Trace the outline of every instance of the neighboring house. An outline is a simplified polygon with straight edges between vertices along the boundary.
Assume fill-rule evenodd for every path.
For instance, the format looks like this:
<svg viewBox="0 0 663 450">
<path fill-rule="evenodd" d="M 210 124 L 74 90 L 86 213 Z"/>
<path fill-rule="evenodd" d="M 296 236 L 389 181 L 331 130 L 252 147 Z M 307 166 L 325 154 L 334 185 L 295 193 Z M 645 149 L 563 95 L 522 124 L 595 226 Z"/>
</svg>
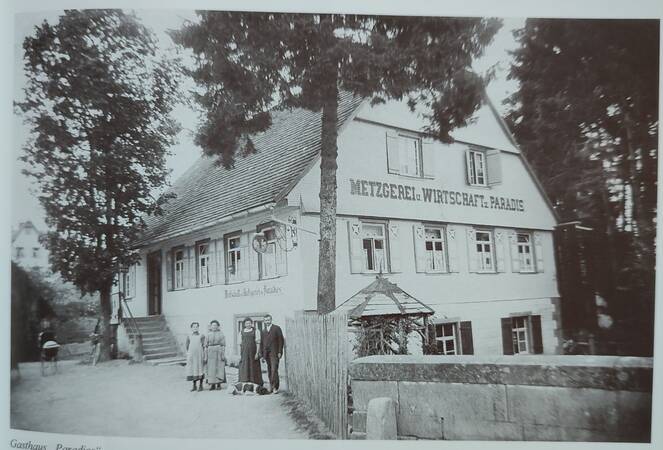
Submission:
<svg viewBox="0 0 663 450">
<path fill-rule="evenodd" d="M 50 268 L 47 251 L 39 240 L 41 233 L 30 220 L 25 222 L 21 222 L 16 230 L 12 231 L 12 238 L 11 259 L 26 270 L 35 269 L 40 270 L 46 273 L 50 273 Z"/>
<path fill-rule="evenodd" d="M 559 353 L 559 308 L 552 235 L 556 222 L 554 212 L 523 156 L 490 103 L 480 110 L 474 123 L 453 133 L 456 142 L 444 145 L 420 132 L 426 124 L 401 101 L 372 106 L 369 101 L 343 95 L 339 107 L 337 257 L 337 306 L 370 283 L 379 272 L 434 310 L 439 350 L 447 354 L 469 353 L 490 354 Z M 244 316 L 261 321 L 264 313 L 271 313 L 275 323 L 281 324 L 296 310 L 315 310 L 318 259 L 320 114 L 298 109 L 274 113 L 272 128 L 253 137 L 257 153 L 238 158 L 233 170 L 220 169 L 211 158 L 203 157 L 172 186 L 178 197 L 167 205 L 163 216 L 149 218 L 147 231 L 137 244 L 142 262 L 131 269 L 127 299 L 134 316 L 162 315 L 179 340 L 184 339 L 193 320 L 204 325 L 217 318 L 227 336 L 229 353 L 237 353 L 239 327 Z"/>
</svg>

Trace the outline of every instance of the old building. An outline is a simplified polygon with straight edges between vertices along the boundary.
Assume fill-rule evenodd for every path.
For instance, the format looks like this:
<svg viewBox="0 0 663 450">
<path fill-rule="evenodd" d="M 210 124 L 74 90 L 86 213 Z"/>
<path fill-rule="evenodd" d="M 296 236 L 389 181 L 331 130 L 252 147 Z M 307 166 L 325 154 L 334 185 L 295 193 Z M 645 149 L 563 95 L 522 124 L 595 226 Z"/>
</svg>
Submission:
<svg viewBox="0 0 663 450">
<path fill-rule="evenodd" d="M 337 257 L 337 305 L 348 299 L 381 272 L 400 287 L 434 309 L 438 346 L 443 353 L 508 354 L 559 352 L 559 317 L 552 232 L 556 223 L 554 212 L 518 147 L 489 103 L 478 112 L 474 124 L 453 133 L 455 142 L 445 145 L 421 132 L 426 122 L 400 101 L 371 106 L 370 101 L 344 96 L 339 107 Z M 142 263 L 129 269 L 128 307 L 135 317 L 161 315 L 181 342 L 193 321 L 220 320 L 232 354 L 238 351 L 238 329 L 244 316 L 259 320 L 268 312 L 278 324 L 295 310 L 315 310 L 318 254 L 320 114 L 300 110 L 275 113 L 271 129 L 253 137 L 257 153 L 238 158 L 234 168 L 226 171 L 204 156 L 172 186 L 177 198 L 166 207 L 165 215 L 151 219 L 139 246 Z"/>
</svg>

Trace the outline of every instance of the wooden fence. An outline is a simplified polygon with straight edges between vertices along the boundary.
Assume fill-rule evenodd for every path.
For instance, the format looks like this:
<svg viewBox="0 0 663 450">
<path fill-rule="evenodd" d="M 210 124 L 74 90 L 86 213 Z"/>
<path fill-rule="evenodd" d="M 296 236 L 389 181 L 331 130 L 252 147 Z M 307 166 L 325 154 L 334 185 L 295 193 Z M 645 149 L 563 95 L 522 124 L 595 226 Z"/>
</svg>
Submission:
<svg viewBox="0 0 663 450">
<path fill-rule="evenodd" d="M 286 367 L 288 390 L 312 409 L 338 439 L 348 439 L 348 367 L 351 356 L 349 347 L 347 314 L 335 313 L 325 315 L 297 312 L 294 318 L 286 318 L 287 349 L 286 354 Z"/>
</svg>

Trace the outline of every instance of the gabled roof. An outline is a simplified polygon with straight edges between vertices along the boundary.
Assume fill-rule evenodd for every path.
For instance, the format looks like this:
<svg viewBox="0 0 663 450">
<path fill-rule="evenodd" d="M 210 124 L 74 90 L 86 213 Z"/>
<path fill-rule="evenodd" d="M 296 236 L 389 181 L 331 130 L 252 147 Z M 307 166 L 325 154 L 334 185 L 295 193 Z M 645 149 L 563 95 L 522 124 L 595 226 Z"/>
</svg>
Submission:
<svg viewBox="0 0 663 450">
<path fill-rule="evenodd" d="M 435 313 L 433 309 L 423 303 L 405 292 L 395 284 L 379 275 L 376 280 L 336 308 L 337 311 L 346 310 L 349 319 L 358 319 L 364 317 L 389 316 L 397 315 L 401 316 L 420 315 L 431 315 Z"/>
<path fill-rule="evenodd" d="M 238 156 L 234 168 L 228 170 L 215 164 L 215 158 L 203 156 L 175 182 L 171 189 L 177 196 L 164 207 L 164 215 L 146 218 L 147 230 L 135 245 L 140 246 L 211 226 L 224 217 L 274 202 L 314 162 L 320 151 L 321 113 L 302 109 L 283 110 L 272 113 L 272 126 L 264 132 L 251 136 L 257 152 L 244 157 Z M 339 129 L 348 120 L 363 102 L 363 98 L 354 96 L 350 93 L 342 93 L 339 100 L 338 121 Z"/>
</svg>

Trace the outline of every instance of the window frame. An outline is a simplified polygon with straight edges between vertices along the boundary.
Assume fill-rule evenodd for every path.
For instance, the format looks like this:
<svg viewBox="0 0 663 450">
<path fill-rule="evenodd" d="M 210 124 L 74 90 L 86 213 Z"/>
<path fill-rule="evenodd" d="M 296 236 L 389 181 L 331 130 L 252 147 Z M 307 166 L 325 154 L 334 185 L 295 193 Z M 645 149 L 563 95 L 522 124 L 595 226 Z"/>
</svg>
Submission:
<svg viewBox="0 0 663 450">
<path fill-rule="evenodd" d="M 128 268 L 127 272 L 123 273 L 123 286 L 122 284 L 123 292 L 123 296 L 125 300 L 130 300 L 134 298 L 136 293 L 135 285 L 136 277 L 136 266 L 137 265 L 133 264 Z"/>
<path fill-rule="evenodd" d="M 444 322 L 434 323 L 435 331 L 436 350 L 442 355 L 462 355 L 462 347 L 459 323 L 454 321 L 451 322 Z M 443 331 L 445 326 L 451 326 L 451 336 L 443 335 L 438 334 L 438 327 L 441 327 Z M 453 342 L 453 353 L 448 352 L 446 348 L 447 342 L 451 341 Z M 441 343 L 444 350 L 440 350 L 440 345 Z"/>
<path fill-rule="evenodd" d="M 431 225 L 423 224 L 424 230 L 424 250 L 426 254 L 426 273 L 449 273 L 448 249 L 448 245 L 446 237 L 446 226 L 440 225 Z M 428 258 L 429 252 L 433 252 L 432 258 L 434 263 L 435 247 L 435 242 L 440 242 L 442 246 L 442 267 L 440 269 L 430 268 L 428 265 Z M 438 239 L 432 238 L 430 241 L 427 237 L 427 232 L 430 230 L 440 232 L 440 238 Z M 432 242 L 432 250 L 428 250 L 427 247 L 428 242 Z"/>
<path fill-rule="evenodd" d="M 211 239 L 204 239 L 206 240 L 197 241 L 195 245 L 196 265 L 196 287 L 207 287 L 212 285 L 212 274 L 210 268 L 210 264 L 212 256 L 210 252 L 211 248 Z M 207 283 L 203 283 L 203 266 L 202 261 L 204 257 L 205 261 L 204 268 L 206 268 L 207 274 Z M 203 255 L 200 250 L 204 245 L 206 249 L 206 253 Z"/>
<path fill-rule="evenodd" d="M 173 290 L 182 290 L 186 288 L 186 261 L 187 257 L 186 252 L 186 246 L 179 246 L 172 249 L 172 262 L 173 284 Z M 178 271 L 181 275 L 181 283 L 182 284 L 178 285 Z M 182 255 L 182 259 L 178 261 L 177 256 L 180 251 Z M 178 270 L 178 263 L 181 263 L 181 270 Z"/>
<path fill-rule="evenodd" d="M 533 345 L 531 331 L 531 322 L 530 315 L 511 316 L 511 331 L 513 355 L 521 355 L 534 354 L 532 346 Z M 525 349 L 521 351 L 520 348 L 520 344 L 522 341 L 517 333 L 523 333 Z M 517 323 L 518 319 L 523 321 L 523 325 L 521 328 Z"/>
<path fill-rule="evenodd" d="M 516 231 L 516 246 L 518 254 L 519 268 L 519 273 L 536 273 L 537 271 L 535 250 L 533 242 L 533 234 L 530 232 Z M 528 239 L 527 244 L 528 249 L 529 247 L 529 252 L 531 264 L 528 268 L 524 268 L 525 265 L 521 256 L 525 253 L 521 253 L 521 243 L 519 240 L 520 236 L 527 236 Z"/>
<path fill-rule="evenodd" d="M 223 241 L 224 249 L 224 258 L 225 262 L 224 267 L 224 272 L 225 284 L 234 284 L 244 282 L 242 271 L 241 260 L 242 260 L 241 231 L 234 232 L 224 235 Z M 231 264 L 232 258 L 231 254 L 235 253 L 240 257 L 236 258 L 234 266 Z M 230 247 L 230 240 L 235 239 L 237 240 L 237 246 L 233 248 Z M 231 278 L 230 268 L 235 266 L 235 273 Z M 243 256 L 248 257 L 248 254 Z"/>
<path fill-rule="evenodd" d="M 493 230 L 485 229 L 474 229 L 474 253 L 477 263 L 477 273 L 496 273 L 497 269 L 496 265 L 495 242 L 493 234 Z M 485 250 L 480 252 L 477 247 L 480 245 L 486 245 L 484 241 L 479 241 L 478 237 L 479 233 L 483 233 L 487 234 L 489 238 L 488 245 L 490 245 L 489 256 L 490 254 L 491 267 L 487 268 L 483 267 L 485 262 L 482 256 L 486 254 Z M 483 242 L 483 244 L 479 243 Z"/>
<path fill-rule="evenodd" d="M 403 133 L 397 133 L 399 150 L 399 174 L 406 177 L 417 178 L 423 178 L 423 155 L 422 140 L 420 137 Z M 404 167 L 410 167 L 403 165 L 403 161 L 407 159 L 408 154 L 411 149 L 407 150 L 405 145 L 403 145 L 405 141 L 413 141 L 416 146 L 415 154 L 416 160 L 416 172 L 415 174 L 403 172 Z"/>
<path fill-rule="evenodd" d="M 266 256 L 268 252 L 262 253 L 258 253 L 259 279 L 262 280 L 277 278 L 279 277 L 277 260 L 278 256 L 277 253 L 278 239 L 276 235 L 276 226 L 268 226 L 259 230 L 265 235 L 267 246 L 268 249 L 271 244 L 273 247 L 273 253 L 271 254 L 273 258 L 273 269 L 274 273 L 269 275 L 265 275 L 265 262 L 268 258 Z M 273 235 L 273 239 L 267 239 L 268 232 Z"/>
<path fill-rule="evenodd" d="M 467 161 L 468 165 L 467 170 L 469 175 L 468 180 L 469 185 L 480 187 L 489 187 L 488 180 L 486 151 L 473 148 L 467 149 L 468 155 Z M 483 171 L 482 175 L 483 179 L 483 183 L 479 182 L 479 175 L 477 171 L 477 162 L 473 155 L 479 155 Z"/>
<path fill-rule="evenodd" d="M 361 248 L 364 252 L 362 273 L 380 273 L 380 268 L 377 260 L 375 256 L 376 254 L 374 241 L 375 243 L 376 238 L 365 237 L 366 226 L 379 226 L 382 230 L 382 237 L 383 267 L 382 273 L 389 273 L 390 269 L 388 263 L 389 259 L 388 248 L 387 224 L 385 222 L 377 221 L 360 220 L 361 226 Z M 371 240 L 372 244 L 371 249 L 374 269 L 368 269 L 368 255 L 364 246 L 364 240 Z"/>
</svg>

